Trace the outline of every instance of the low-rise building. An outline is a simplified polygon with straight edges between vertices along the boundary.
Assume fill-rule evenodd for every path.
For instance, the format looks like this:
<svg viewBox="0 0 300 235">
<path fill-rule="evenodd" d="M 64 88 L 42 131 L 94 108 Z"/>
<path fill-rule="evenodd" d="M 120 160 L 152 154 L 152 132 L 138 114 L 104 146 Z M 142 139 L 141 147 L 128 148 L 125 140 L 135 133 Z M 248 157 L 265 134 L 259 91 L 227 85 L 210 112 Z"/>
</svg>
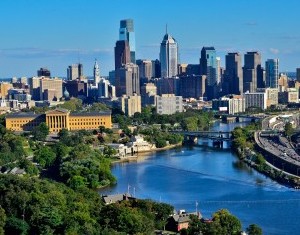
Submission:
<svg viewBox="0 0 300 235">
<path fill-rule="evenodd" d="M 299 103 L 299 93 L 298 89 L 294 88 L 287 88 L 286 90 L 278 93 L 278 100 L 280 104 L 297 103 Z"/>
<path fill-rule="evenodd" d="M 100 125 L 110 129 L 112 124 L 111 119 L 111 111 L 103 112 L 79 113 L 70 113 L 70 111 L 65 109 L 56 109 L 48 111 L 44 114 L 26 113 L 21 113 L 23 112 L 8 114 L 5 119 L 6 121 L 6 128 L 15 131 L 31 131 L 35 127 L 37 127 L 40 123 L 45 122 L 49 128 L 50 133 L 58 133 L 60 130 L 65 129 L 72 131 L 73 130 L 80 130 L 84 129 L 87 130 L 91 130 L 98 129 Z"/>
<path fill-rule="evenodd" d="M 134 115 L 134 113 L 138 112 L 141 113 L 141 96 L 135 94 L 132 96 L 127 96 L 123 95 L 120 99 L 121 99 L 121 108 L 122 110 L 125 114 L 126 115 L 130 117 Z"/>
<path fill-rule="evenodd" d="M 212 109 L 215 111 L 222 112 L 230 114 L 234 114 L 238 113 L 245 112 L 245 99 L 243 96 L 239 95 L 230 95 L 228 96 L 222 97 L 218 99 L 213 99 L 212 102 Z"/>
</svg>

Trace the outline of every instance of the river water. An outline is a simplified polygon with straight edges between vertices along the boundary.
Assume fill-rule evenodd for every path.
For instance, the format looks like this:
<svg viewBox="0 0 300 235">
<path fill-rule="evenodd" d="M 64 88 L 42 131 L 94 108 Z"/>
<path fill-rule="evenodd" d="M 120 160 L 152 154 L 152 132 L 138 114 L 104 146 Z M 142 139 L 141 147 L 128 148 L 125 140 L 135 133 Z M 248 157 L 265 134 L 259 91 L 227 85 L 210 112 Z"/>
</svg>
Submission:
<svg viewBox="0 0 300 235">
<path fill-rule="evenodd" d="M 260 174 L 238 161 L 237 157 L 230 151 L 229 146 L 225 143 L 225 149 L 219 149 L 211 147 L 213 143 L 199 140 L 201 146 L 193 147 L 185 147 L 159 152 L 155 152 L 141 157 L 136 161 L 128 163 L 117 163 L 112 168 L 112 172 L 117 178 L 117 185 L 100 191 L 99 194 L 109 194 L 129 192 L 139 198 L 149 198 L 154 200 L 168 203 L 173 205 L 177 210 L 184 209 L 190 212 L 196 210 L 200 211 L 203 217 L 210 218 L 213 212 L 223 208 L 227 209 L 241 220 L 244 229 L 251 223 L 258 224 L 263 230 L 264 234 L 284 235 L 285 234 L 300 234 L 300 191 L 285 187 Z M 229 124 L 225 124 L 217 122 L 212 128 L 214 130 L 231 131 L 235 126 L 243 126 L 247 124 L 245 122 Z"/>
</svg>

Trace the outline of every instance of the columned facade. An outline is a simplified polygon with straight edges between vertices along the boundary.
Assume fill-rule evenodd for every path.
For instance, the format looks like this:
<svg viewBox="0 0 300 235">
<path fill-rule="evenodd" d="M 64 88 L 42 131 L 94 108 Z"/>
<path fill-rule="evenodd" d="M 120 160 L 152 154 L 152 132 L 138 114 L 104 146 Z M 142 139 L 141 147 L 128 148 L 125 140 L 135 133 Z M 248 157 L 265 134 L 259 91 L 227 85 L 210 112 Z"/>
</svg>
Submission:
<svg viewBox="0 0 300 235">
<path fill-rule="evenodd" d="M 57 109 L 52 111 L 46 112 L 46 123 L 49 128 L 50 133 L 54 132 L 55 133 L 59 132 L 62 129 L 68 129 L 69 131 L 69 113 L 71 113 L 67 110 L 59 109 Z"/>
</svg>

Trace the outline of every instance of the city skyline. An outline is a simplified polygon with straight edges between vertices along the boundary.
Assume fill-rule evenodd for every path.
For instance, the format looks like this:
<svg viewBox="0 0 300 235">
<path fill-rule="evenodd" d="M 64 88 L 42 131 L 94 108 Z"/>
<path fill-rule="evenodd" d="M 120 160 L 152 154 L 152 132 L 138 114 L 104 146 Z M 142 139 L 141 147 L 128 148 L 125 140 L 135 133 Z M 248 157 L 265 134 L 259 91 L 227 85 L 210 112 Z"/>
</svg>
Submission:
<svg viewBox="0 0 300 235">
<path fill-rule="evenodd" d="M 199 62 L 201 47 L 206 46 L 214 46 L 223 66 L 225 62 L 225 55 L 229 52 L 237 52 L 244 54 L 248 51 L 259 51 L 262 56 L 262 65 L 268 59 L 280 59 L 280 72 L 288 71 L 294 73 L 299 65 L 300 51 L 299 46 L 300 34 L 297 30 L 299 24 L 297 20 L 297 10 L 300 5 L 296 0 L 285 1 L 279 0 L 275 2 L 268 0 L 262 2 L 258 0 L 234 2 L 219 0 L 213 2 L 191 1 L 187 4 L 179 0 L 174 0 L 172 4 L 160 4 L 159 10 L 157 10 L 158 1 L 144 2 L 140 3 L 135 0 L 125 1 L 74 1 L 70 4 L 60 1 L 26 1 L 18 0 L 14 1 L 2 0 L 0 4 L 1 14 L 0 19 L 3 35 L 0 39 L 0 77 L 27 76 L 34 76 L 39 68 L 46 67 L 50 70 L 52 76 L 61 76 L 66 77 L 66 69 L 71 64 L 80 63 L 84 65 L 85 75 L 91 76 L 93 72 L 93 66 L 96 57 L 103 75 L 108 75 L 109 71 L 114 69 L 114 46 L 119 37 L 120 19 L 133 19 L 136 44 L 136 59 L 149 59 L 154 60 L 159 58 L 159 50 L 161 39 L 165 33 L 165 24 L 168 23 L 168 30 L 178 43 L 179 47 L 179 63 L 195 63 Z"/>
</svg>

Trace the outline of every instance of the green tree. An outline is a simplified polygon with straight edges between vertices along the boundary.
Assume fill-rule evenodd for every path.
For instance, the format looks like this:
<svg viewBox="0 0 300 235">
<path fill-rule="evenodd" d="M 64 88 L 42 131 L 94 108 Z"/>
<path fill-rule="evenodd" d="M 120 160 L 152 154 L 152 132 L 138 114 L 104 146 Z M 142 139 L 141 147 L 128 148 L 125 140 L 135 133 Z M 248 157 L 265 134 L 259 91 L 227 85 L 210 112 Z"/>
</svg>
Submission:
<svg viewBox="0 0 300 235">
<path fill-rule="evenodd" d="M 284 132 L 287 137 L 290 138 L 292 136 L 294 129 L 291 123 L 289 122 L 290 123 L 286 123 L 284 128 Z"/>
<path fill-rule="evenodd" d="M 5 211 L 0 205 L 0 235 L 4 235 L 4 227 L 6 223 L 6 216 Z"/>
<path fill-rule="evenodd" d="M 33 135 L 34 140 L 45 141 L 46 138 L 49 133 L 49 128 L 46 124 L 46 123 L 43 122 L 41 123 L 36 127 L 32 130 L 31 134 Z"/>
<path fill-rule="evenodd" d="M 62 108 L 72 111 L 70 112 L 79 111 L 82 109 L 82 100 L 75 98 L 71 98 L 70 100 L 63 102 L 65 103 L 58 106 L 61 108 Z"/>
<path fill-rule="evenodd" d="M 34 161 L 38 162 L 43 168 L 52 166 L 56 158 L 56 154 L 55 153 L 50 147 L 46 146 L 41 146 L 34 154 Z"/>
<path fill-rule="evenodd" d="M 14 217 L 8 217 L 7 222 L 6 220 L 5 230 L 5 234 L 18 234 L 23 235 L 27 234 L 30 227 L 27 222 L 18 218 Z"/>
<path fill-rule="evenodd" d="M 241 230 L 241 222 L 234 216 L 230 214 L 228 210 L 222 209 L 213 214 L 213 223 L 209 224 L 209 226 L 208 230 L 209 234 L 230 234 L 235 235 L 240 234 Z"/>
<path fill-rule="evenodd" d="M 248 234 L 249 235 L 262 235 L 263 233 L 262 234 L 262 230 L 258 225 L 254 224 L 251 224 L 251 226 L 250 224 L 246 230 Z"/>
</svg>

